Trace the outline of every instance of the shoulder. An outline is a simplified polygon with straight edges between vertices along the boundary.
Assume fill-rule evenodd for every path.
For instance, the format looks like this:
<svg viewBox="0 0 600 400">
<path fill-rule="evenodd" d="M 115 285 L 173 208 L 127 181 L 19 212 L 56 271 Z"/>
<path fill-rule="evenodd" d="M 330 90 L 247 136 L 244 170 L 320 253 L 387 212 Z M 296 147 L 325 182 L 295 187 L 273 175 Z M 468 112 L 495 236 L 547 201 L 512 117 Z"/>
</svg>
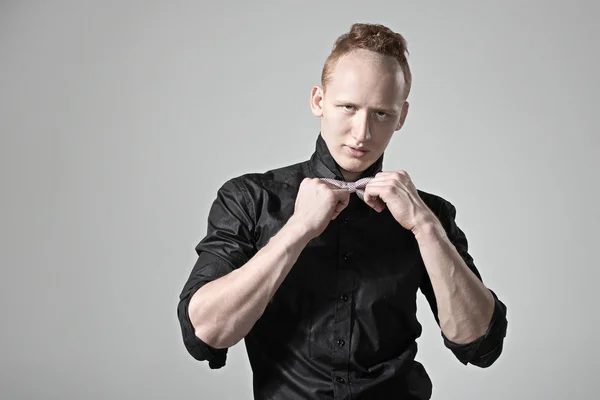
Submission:
<svg viewBox="0 0 600 400">
<path fill-rule="evenodd" d="M 243 192 L 251 197 L 257 196 L 260 192 L 267 191 L 277 191 L 283 188 L 295 188 L 299 187 L 301 181 L 308 176 L 308 161 L 303 161 L 297 163 L 273 168 L 262 172 L 249 172 L 231 177 L 223 185 Z"/>
</svg>

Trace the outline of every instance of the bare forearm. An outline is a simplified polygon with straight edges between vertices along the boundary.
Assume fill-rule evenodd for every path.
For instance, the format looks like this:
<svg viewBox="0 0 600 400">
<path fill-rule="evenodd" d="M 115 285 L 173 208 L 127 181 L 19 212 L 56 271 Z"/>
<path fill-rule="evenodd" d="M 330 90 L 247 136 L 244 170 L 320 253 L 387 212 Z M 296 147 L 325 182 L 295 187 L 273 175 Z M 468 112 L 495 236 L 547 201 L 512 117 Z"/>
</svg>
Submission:
<svg viewBox="0 0 600 400">
<path fill-rule="evenodd" d="M 437 304 L 440 326 L 445 336 L 450 340 L 458 344 L 469 343 L 485 334 L 489 326 L 494 309 L 494 299 L 492 294 L 468 267 L 454 246 L 450 241 L 438 220 L 432 219 L 422 225 L 421 229 L 414 231 L 425 266 L 431 281 Z"/>
<path fill-rule="evenodd" d="M 206 343 L 216 348 L 224 348 L 232 346 L 245 337 L 263 313 L 267 305 L 311 238 L 302 225 L 291 219 L 255 256 L 244 265 L 228 274 L 203 286 L 193 295 L 189 305 L 189 315 L 197 336 Z"/>
</svg>

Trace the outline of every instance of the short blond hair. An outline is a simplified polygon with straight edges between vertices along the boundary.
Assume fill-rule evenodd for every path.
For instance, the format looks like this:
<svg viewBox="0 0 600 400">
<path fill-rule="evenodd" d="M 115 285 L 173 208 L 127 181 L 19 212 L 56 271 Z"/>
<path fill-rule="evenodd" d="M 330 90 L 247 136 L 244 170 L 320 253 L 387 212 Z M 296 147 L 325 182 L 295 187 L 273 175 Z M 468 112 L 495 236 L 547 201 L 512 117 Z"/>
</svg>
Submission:
<svg viewBox="0 0 600 400">
<path fill-rule="evenodd" d="M 410 91 L 412 81 L 412 77 L 407 58 L 408 54 L 407 44 L 405 38 L 400 34 L 393 31 L 384 25 L 378 24 L 356 23 L 351 26 L 349 32 L 343 34 L 337 38 L 334 45 L 331 53 L 326 60 L 321 75 L 321 83 L 324 91 L 331 78 L 331 74 L 337 62 L 340 57 L 358 49 L 362 49 L 369 50 L 384 55 L 393 57 L 398 61 L 403 73 L 405 83 L 404 96 L 406 99 Z"/>
</svg>

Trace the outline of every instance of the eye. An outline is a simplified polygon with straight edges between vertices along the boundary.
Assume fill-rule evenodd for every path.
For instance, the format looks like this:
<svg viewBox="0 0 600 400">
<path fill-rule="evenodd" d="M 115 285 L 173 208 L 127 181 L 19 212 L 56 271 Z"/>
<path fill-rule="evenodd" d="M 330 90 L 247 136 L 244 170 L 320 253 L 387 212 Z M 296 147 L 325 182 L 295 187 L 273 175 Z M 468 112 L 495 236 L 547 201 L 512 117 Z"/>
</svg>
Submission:
<svg viewBox="0 0 600 400">
<path fill-rule="evenodd" d="M 377 111 L 376 113 L 378 117 L 384 118 L 388 116 L 389 115 L 385 112 L 381 111 Z"/>
<path fill-rule="evenodd" d="M 350 111 L 354 109 L 354 106 L 350 105 L 342 105 L 342 106 L 345 110 Z"/>
</svg>

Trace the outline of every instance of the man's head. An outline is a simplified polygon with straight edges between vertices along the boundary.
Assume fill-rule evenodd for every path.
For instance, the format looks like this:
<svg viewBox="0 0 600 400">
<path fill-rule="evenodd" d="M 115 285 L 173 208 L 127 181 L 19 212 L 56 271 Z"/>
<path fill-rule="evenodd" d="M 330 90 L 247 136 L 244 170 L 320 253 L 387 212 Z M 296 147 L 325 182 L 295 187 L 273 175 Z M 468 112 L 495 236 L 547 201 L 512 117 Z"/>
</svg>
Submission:
<svg viewBox="0 0 600 400">
<path fill-rule="evenodd" d="M 381 25 L 367 24 L 353 24 L 349 32 L 338 38 L 323 68 L 320 86 L 314 86 L 311 92 L 311 109 L 314 115 L 321 118 L 321 133 L 332 155 L 341 168 L 345 179 L 351 181 L 355 179 L 381 156 L 388 144 L 394 132 L 399 130 L 404 123 L 408 110 L 407 100 L 411 84 L 411 74 L 406 57 L 408 53 L 405 40 L 402 36 Z M 352 151 L 351 148 L 363 150 L 365 153 Z"/>
</svg>

